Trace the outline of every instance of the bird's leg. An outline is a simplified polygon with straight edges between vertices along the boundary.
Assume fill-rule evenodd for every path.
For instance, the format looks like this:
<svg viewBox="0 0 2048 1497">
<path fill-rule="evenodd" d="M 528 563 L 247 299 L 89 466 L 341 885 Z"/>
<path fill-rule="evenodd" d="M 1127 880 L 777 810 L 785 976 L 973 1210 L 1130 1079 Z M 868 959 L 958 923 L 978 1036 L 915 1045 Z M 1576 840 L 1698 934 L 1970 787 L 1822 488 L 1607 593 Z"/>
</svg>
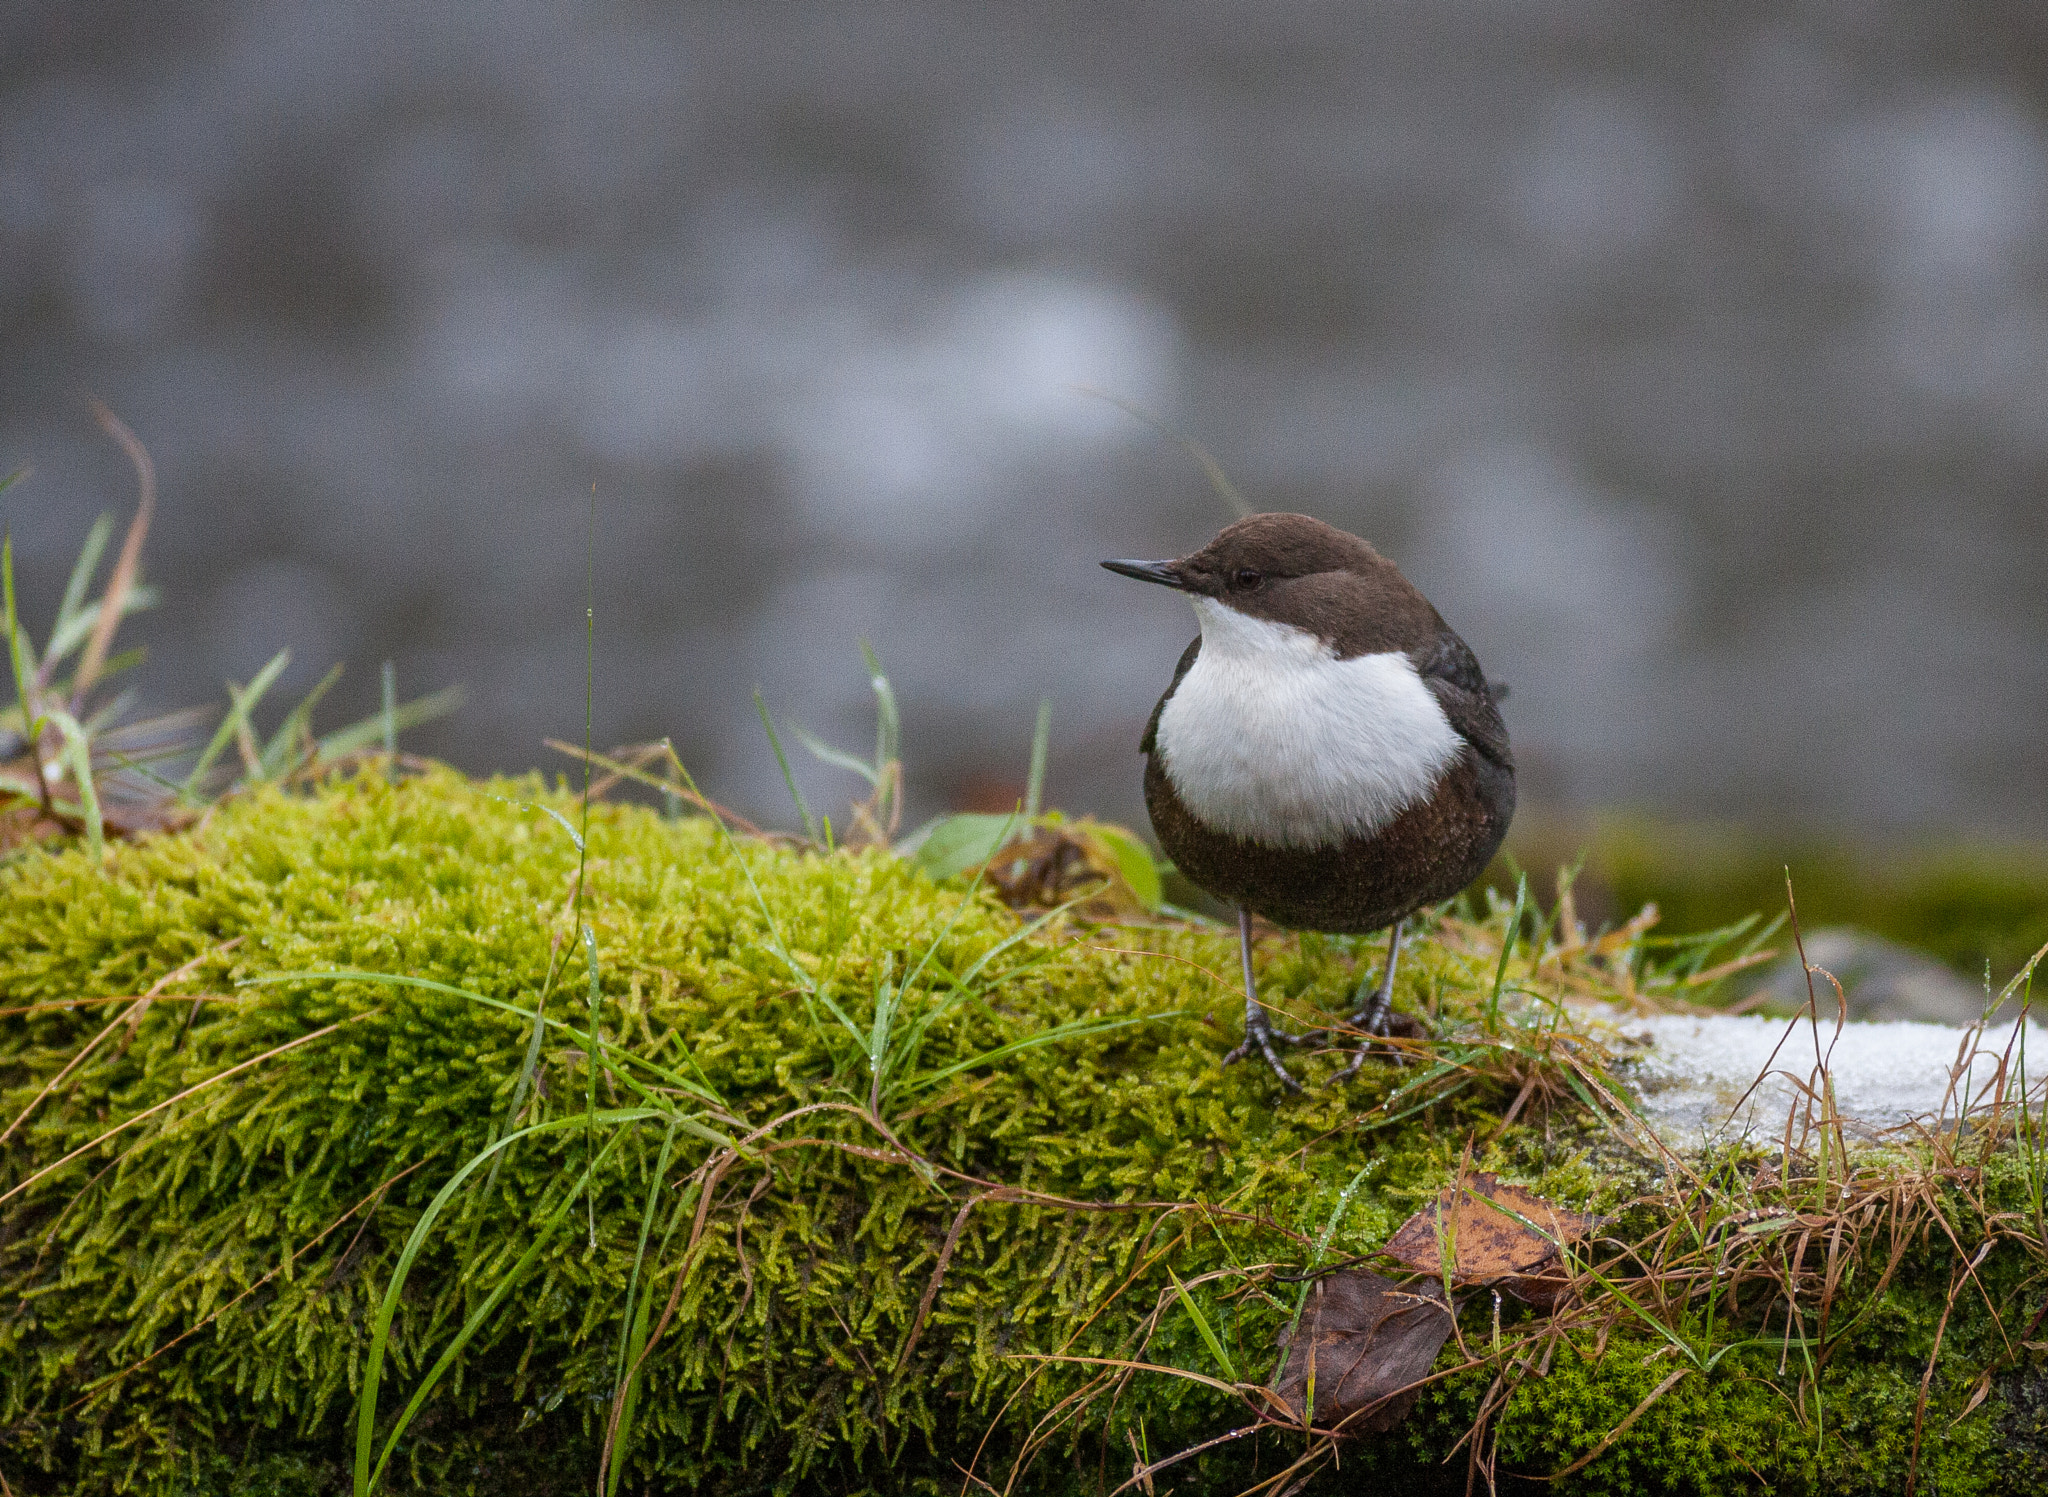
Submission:
<svg viewBox="0 0 2048 1497">
<path fill-rule="evenodd" d="M 1364 1032 L 1365 1037 L 1343 1071 L 1334 1079 L 1343 1080 L 1356 1073 L 1373 1050 L 1372 1038 L 1386 1035 L 1391 1011 L 1391 1001 L 1398 960 L 1399 946 L 1404 920 L 1398 918 L 1390 929 L 1386 960 L 1380 980 L 1371 996 L 1347 1021 L 1347 1027 Z"/>
<path fill-rule="evenodd" d="M 1397 919 L 1390 928 L 1386 960 L 1381 978 L 1370 1001 L 1351 1017 L 1354 1025 L 1362 1024 L 1368 1035 L 1384 1036 L 1391 1011 L 1391 1003 L 1397 968 L 1400 945 L 1405 919 Z"/>
<path fill-rule="evenodd" d="M 1293 1042 L 1297 1037 L 1274 1031 L 1258 999 L 1252 961 L 1251 915 L 1248 909 L 1240 907 L 1239 920 L 1242 967 L 1246 994 L 1245 1039 L 1225 1057 L 1222 1063 L 1226 1066 L 1250 1054 L 1256 1047 L 1288 1092 L 1300 1093 L 1301 1088 L 1279 1059 L 1274 1048 L 1275 1039 Z"/>
</svg>

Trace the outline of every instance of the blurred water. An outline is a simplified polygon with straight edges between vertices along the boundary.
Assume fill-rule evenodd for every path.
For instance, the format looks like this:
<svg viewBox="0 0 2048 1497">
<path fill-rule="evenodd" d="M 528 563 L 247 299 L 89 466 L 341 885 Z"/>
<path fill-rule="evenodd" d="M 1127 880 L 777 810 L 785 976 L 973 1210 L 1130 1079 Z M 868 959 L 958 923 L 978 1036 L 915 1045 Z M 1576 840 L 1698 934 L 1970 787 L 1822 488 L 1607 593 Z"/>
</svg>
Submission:
<svg viewBox="0 0 2048 1497">
<path fill-rule="evenodd" d="M 867 736 L 857 637 L 872 636 L 904 694 L 914 806 L 1014 792 L 1039 695 L 1056 699 L 1052 798 L 1138 820 L 1136 735 L 1193 623 L 1175 600 L 1098 572 L 1097 557 L 1186 551 L 1228 517 L 1184 455 L 1078 385 L 1114 391 L 1202 438 L 1261 507 L 1306 509 L 1366 534 L 1403 565 L 1514 691 L 1507 709 L 1531 801 L 2048 835 L 2048 243 L 2048 12 L 2018 1 L 1751 7 L 1579 4 L 961 6 L 939 3 L 445 6 L 276 1 L 0 7 L 0 463 L 37 469 L 4 503 L 32 619 L 46 617 L 91 515 L 132 503 L 122 459 L 91 427 L 85 395 L 106 398 L 153 447 L 165 489 L 150 561 L 168 602 L 143 628 L 150 705 L 198 701 L 289 643 L 298 687 L 347 658 L 335 714 L 369 711 L 386 655 L 412 691 L 466 682 L 472 705 L 418 743 L 476 769 L 543 763 L 543 735 L 581 736 L 586 544 L 595 552 L 597 739 L 675 735 L 710 785 L 773 815 L 780 790 L 747 698 L 757 682 L 784 713 L 849 743 Z M 805 772 L 821 802 L 854 788 L 836 771 Z"/>
</svg>

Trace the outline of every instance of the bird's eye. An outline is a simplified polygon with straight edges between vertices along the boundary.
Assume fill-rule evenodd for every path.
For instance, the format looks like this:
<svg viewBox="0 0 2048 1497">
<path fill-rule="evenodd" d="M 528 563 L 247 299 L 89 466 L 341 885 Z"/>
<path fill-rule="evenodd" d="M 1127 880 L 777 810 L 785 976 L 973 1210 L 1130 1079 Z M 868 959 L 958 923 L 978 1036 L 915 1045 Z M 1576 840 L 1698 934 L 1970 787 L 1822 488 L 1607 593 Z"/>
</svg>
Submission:
<svg viewBox="0 0 2048 1497">
<path fill-rule="evenodd" d="M 1233 578 L 1234 585 L 1240 589 L 1249 590 L 1258 587 L 1263 580 L 1263 574 L 1256 569 L 1248 568 L 1239 568 Z"/>
</svg>

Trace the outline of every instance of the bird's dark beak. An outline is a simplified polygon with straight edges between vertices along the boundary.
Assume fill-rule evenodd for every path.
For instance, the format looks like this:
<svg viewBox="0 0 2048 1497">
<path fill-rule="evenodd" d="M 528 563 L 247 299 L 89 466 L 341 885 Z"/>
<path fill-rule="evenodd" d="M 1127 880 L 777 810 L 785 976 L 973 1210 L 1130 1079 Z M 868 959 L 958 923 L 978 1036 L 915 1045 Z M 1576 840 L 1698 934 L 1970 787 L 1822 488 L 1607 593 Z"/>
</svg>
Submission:
<svg viewBox="0 0 2048 1497">
<path fill-rule="evenodd" d="M 1124 576 L 1185 590 L 1187 584 L 1175 561 L 1105 560 L 1099 564 L 1106 569 Z"/>
</svg>

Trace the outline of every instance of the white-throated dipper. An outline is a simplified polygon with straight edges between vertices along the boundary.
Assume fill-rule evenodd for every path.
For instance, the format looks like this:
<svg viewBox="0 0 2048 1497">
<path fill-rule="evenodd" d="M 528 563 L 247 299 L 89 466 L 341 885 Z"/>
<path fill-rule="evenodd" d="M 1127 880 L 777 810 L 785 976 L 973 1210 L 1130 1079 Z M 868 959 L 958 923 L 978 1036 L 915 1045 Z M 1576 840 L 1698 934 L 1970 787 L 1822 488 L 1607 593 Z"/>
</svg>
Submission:
<svg viewBox="0 0 2048 1497">
<path fill-rule="evenodd" d="M 1402 921 L 1423 907 L 1452 897 L 1479 876 L 1504 838 L 1515 806 L 1514 765 L 1496 697 L 1470 648 L 1396 568 L 1362 539 L 1300 514 L 1258 514 L 1225 527 L 1207 546 L 1175 561 L 1103 561 L 1115 573 L 1176 588 L 1190 597 L 1201 624 L 1143 733 L 1146 803 L 1155 832 L 1174 865 L 1197 886 L 1238 908 L 1246 999 L 1245 1037 L 1225 1065 L 1257 1048 L 1288 1090 L 1300 1089 L 1275 1052 L 1274 1041 L 1302 1039 L 1274 1031 L 1258 1001 L 1252 966 L 1251 916 L 1257 914 L 1283 927 L 1342 933 L 1391 929 L 1382 980 L 1349 1021 L 1368 1036 L 1343 1074 L 1351 1074 L 1388 1026 Z"/>
</svg>

